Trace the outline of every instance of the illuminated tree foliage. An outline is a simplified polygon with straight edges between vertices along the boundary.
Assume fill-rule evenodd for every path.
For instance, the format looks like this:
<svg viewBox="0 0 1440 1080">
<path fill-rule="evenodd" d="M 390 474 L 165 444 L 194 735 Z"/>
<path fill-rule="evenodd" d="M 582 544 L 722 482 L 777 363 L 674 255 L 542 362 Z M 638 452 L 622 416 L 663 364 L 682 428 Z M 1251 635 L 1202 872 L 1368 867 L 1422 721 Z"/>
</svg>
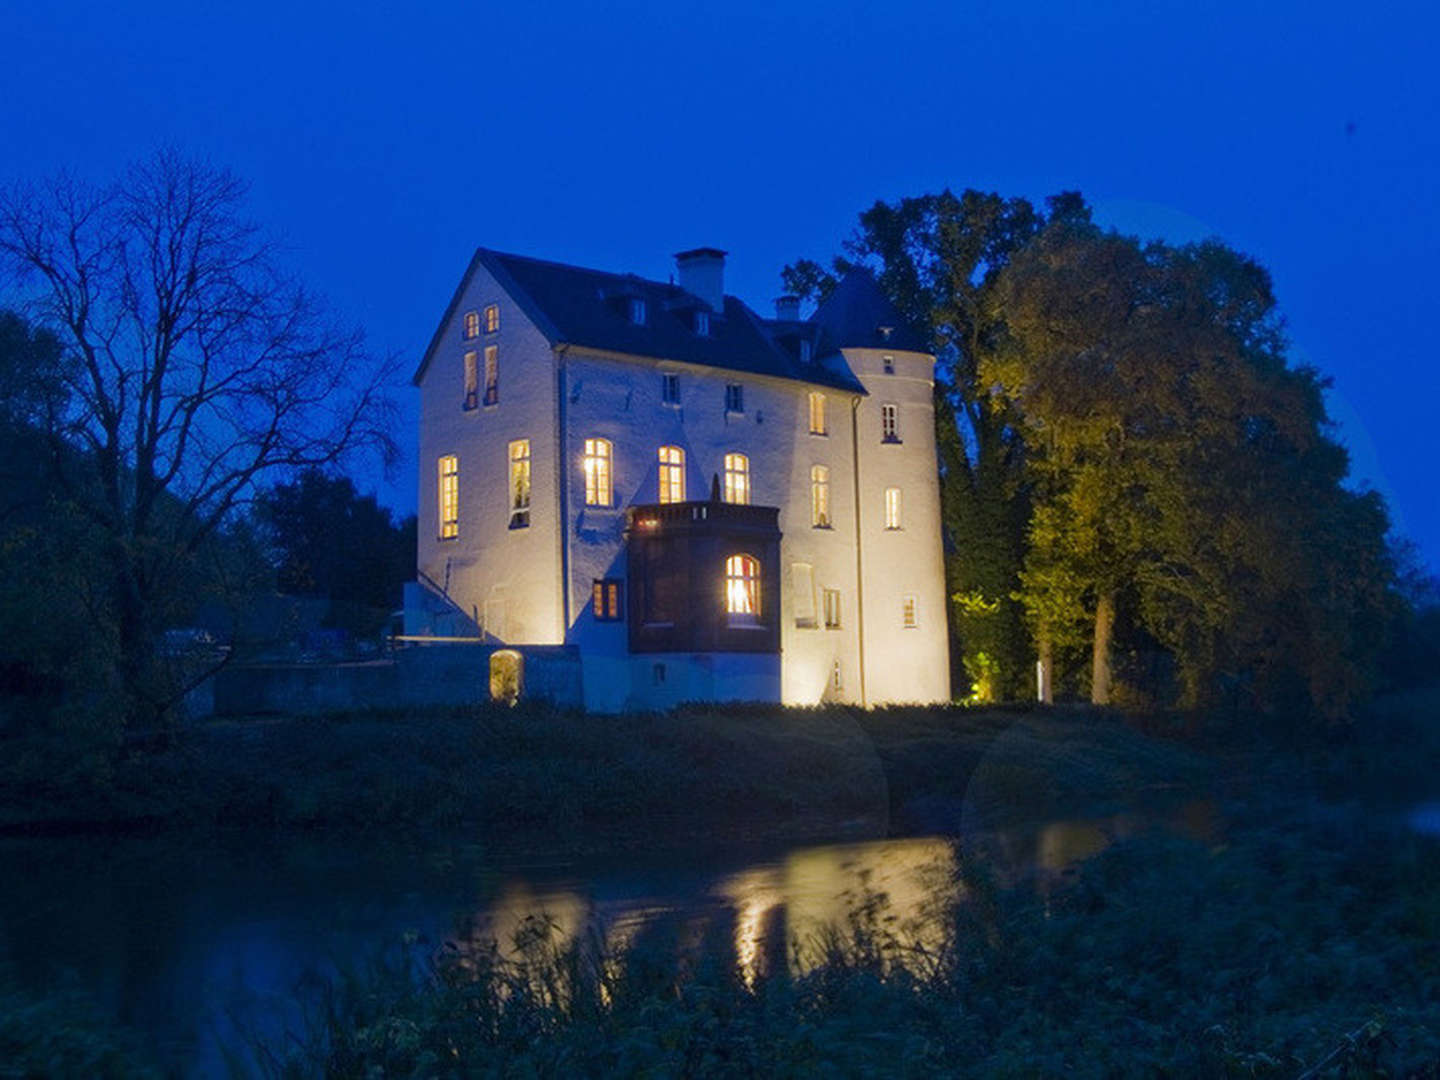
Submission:
<svg viewBox="0 0 1440 1080">
<path fill-rule="evenodd" d="M 50 484 L 100 537 L 96 553 L 106 567 L 94 614 L 115 633 L 115 670 L 128 719 L 148 723 L 162 716 L 183 691 L 157 665 L 157 642 L 196 553 L 227 528 L 233 513 L 269 475 L 333 463 L 359 446 L 390 448 L 391 413 L 384 387 L 394 367 L 365 353 L 359 332 L 335 324 L 315 298 L 280 271 L 272 248 L 243 214 L 244 187 L 225 171 L 164 153 L 131 168 L 110 185 L 95 188 L 67 175 L 0 193 L 0 267 L 13 272 L 32 317 L 56 333 L 65 351 L 61 372 L 65 402 L 47 414 L 46 431 L 53 450 Z"/>
<path fill-rule="evenodd" d="M 1321 378 L 1311 369 L 1290 367 L 1268 275 L 1260 266 L 1214 241 L 1183 247 L 1145 244 L 1072 219 L 1053 223 L 1010 263 L 989 297 L 1004 340 L 982 358 L 981 377 L 1010 400 L 1026 445 L 1034 503 L 1020 593 L 1038 641 L 1089 641 L 1091 701 L 1112 701 L 1117 628 L 1134 640 L 1148 638 L 1174 659 L 1177 701 L 1194 707 L 1223 701 L 1264 706 L 1307 704 L 1334 717 L 1367 692 L 1392 608 L 1386 513 L 1378 496 L 1345 490 L 1346 453 L 1330 438 Z"/>
<path fill-rule="evenodd" d="M 995 395 L 979 375 L 981 365 L 998 340 L 997 308 L 990 297 L 1005 266 L 1052 220 L 1088 220 L 1088 209 L 1076 193 L 1052 197 L 1043 212 L 1026 200 L 969 190 L 957 195 L 949 191 L 875 204 L 860 215 L 859 226 L 827 268 L 811 260 L 799 260 L 782 270 L 784 287 L 802 297 L 822 299 L 842 275 L 859 264 L 868 267 L 907 321 L 928 335 L 937 358 L 936 416 L 950 610 L 954 683 L 969 686 L 976 701 L 1018 696 L 1030 689 L 1030 647 L 1017 594 L 1029 500 L 1023 446 L 1016 433 L 1011 401 Z"/>
</svg>

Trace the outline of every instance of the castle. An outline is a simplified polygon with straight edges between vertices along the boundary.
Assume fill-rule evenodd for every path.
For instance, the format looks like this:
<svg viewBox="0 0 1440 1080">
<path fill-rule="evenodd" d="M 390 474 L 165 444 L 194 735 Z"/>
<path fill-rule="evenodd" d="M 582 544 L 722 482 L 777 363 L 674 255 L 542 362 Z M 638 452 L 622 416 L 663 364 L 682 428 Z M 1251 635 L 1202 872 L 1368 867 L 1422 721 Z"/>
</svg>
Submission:
<svg viewBox="0 0 1440 1080">
<path fill-rule="evenodd" d="M 863 270 L 848 274 L 809 319 L 800 319 L 798 300 L 783 296 L 768 320 L 723 291 L 725 252 L 705 247 L 677 254 L 673 284 L 484 250 L 476 251 L 413 378 L 420 391 L 419 584 L 407 592 L 405 633 L 419 639 L 462 639 L 509 647 L 522 663 L 528 650 L 578 656 L 584 705 L 596 711 L 665 707 L 694 700 L 884 703 L 950 700 L 944 581 L 932 395 L 934 358 Z"/>
</svg>

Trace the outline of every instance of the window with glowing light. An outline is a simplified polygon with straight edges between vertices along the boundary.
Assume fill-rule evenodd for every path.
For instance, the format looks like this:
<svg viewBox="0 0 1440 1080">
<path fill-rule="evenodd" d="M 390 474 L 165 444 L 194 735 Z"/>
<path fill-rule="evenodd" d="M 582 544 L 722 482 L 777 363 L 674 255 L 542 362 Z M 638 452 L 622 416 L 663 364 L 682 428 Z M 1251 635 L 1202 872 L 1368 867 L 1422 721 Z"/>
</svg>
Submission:
<svg viewBox="0 0 1440 1080">
<path fill-rule="evenodd" d="M 902 597 L 902 627 L 907 628 L 918 628 L 918 604 L 917 597 L 913 594 Z"/>
<path fill-rule="evenodd" d="M 810 392 L 809 397 L 809 433 L 816 435 L 827 435 L 826 400 L 826 395 L 819 392 Z"/>
<path fill-rule="evenodd" d="M 668 503 L 677 503 L 685 501 L 685 481 L 684 452 L 681 448 L 673 446 L 661 446 L 658 451 L 659 465 L 659 502 L 663 504 Z"/>
<path fill-rule="evenodd" d="M 587 506 L 607 507 L 612 505 L 612 447 L 610 442 L 602 438 L 587 438 L 584 442 L 583 464 L 585 480 L 585 502 Z"/>
<path fill-rule="evenodd" d="M 897 487 L 890 487 L 885 490 L 884 505 L 884 526 L 886 530 L 898 530 L 902 528 L 901 517 L 901 489 Z"/>
<path fill-rule="evenodd" d="M 477 311 L 469 311 L 465 313 L 463 321 L 463 335 L 466 340 L 472 340 L 479 336 L 479 325 L 480 327 L 479 314 Z"/>
<path fill-rule="evenodd" d="M 882 405 L 881 417 L 882 421 L 882 442 L 897 443 L 901 441 L 898 430 L 898 405 L 887 403 Z"/>
<path fill-rule="evenodd" d="M 447 455 L 438 458 L 438 535 L 440 539 L 452 539 L 458 537 L 458 457 L 454 455 Z"/>
<path fill-rule="evenodd" d="M 478 357 L 476 351 L 467 351 L 464 355 L 463 361 L 464 367 L 464 388 L 463 409 L 472 410 L 478 406 Z"/>
<path fill-rule="evenodd" d="M 618 579 L 595 579 L 593 583 L 592 596 L 592 610 L 597 621 L 610 622 L 618 622 L 623 618 L 622 603 L 622 582 Z"/>
<path fill-rule="evenodd" d="M 812 528 L 831 528 L 830 502 L 829 495 L 830 479 L 828 466 L 816 465 L 811 468 Z"/>
<path fill-rule="evenodd" d="M 514 440 L 509 445 L 510 528 L 528 527 L 530 519 L 531 473 L 530 444 L 528 439 Z"/>
<path fill-rule="evenodd" d="M 737 453 L 727 453 L 724 457 L 724 483 L 723 496 L 725 502 L 740 505 L 748 505 L 750 501 L 750 484 L 749 461 L 745 455 Z"/>
<path fill-rule="evenodd" d="M 500 317 L 498 305 L 490 304 L 484 310 L 484 328 L 486 333 L 493 333 L 498 332 L 499 328 Z"/>
<path fill-rule="evenodd" d="M 752 556 L 741 554 L 728 557 L 726 563 L 726 610 L 731 622 L 756 622 L 760 615 L 760 563 Z"/>
<path fill-rule="evenodd" d="M 841 597 L 839 589 L 825 588 L 823 594 L 823 608 L 824 624 L 827 629 L 838 629 L 841 625 Z"/>
<path fill-rule="evenodd" d="M 492 345 L 485 348 L 484 358 L 485 368 L 485 378 L 484 405 L 491 406 L 498 404 L 498 347 Z"/>
</svg>

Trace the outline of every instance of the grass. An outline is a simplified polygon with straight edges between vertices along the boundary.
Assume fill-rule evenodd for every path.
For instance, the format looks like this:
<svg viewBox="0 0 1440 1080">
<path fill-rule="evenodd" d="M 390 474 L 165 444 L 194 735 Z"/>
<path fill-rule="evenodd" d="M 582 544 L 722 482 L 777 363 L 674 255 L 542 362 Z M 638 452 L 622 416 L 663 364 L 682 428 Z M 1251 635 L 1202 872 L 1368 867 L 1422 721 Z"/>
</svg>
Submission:
<svg viewBox="0 0 1440 1080">
<path fill-rule="evenodd" d="M 998 710 L 710 708 L 605 717 L 525 705 L 215 723 L 182 732 L 168 744 L 132 747 L 85 771 L 25 744 L 0 755 L 0 830 L 197 826 L 358 828 L 495 824 L 556 835 L 730 833 L 742 838 L 765 834 L 792 838 L 944 828 L 964 810 L 994 820 L 1006 814 L 1045 815 L 1131 799 L 1142 788 L 1203 782 L 1206 762 L 1182 747 L 1143 736 L 1118 721 Z"/>
</svg>

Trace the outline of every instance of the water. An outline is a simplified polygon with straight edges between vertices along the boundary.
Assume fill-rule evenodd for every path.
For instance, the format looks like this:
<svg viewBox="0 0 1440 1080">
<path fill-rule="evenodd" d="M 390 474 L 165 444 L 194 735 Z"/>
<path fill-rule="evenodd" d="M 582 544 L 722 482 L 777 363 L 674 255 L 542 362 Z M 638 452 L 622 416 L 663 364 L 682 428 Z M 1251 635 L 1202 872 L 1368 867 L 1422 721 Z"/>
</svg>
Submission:
<svg viewBox="0 0 1440 1080">
<path fill-rule="evenodd" d="M 804 968 L 815 961 L 821 931 L 844 923 L 866 896 L 884 895 L 886 925 L 905 945 L 924 950 L 940 943 L 957 880 L 956 842 L 935 836 L 804 847 L 739 856 L 702 852 L 571 861 L 495 852 L 480 840 L 231 837 L 223 840 L 175 837 L 8 840 L 0 844 L 0 967 L 31 992 L 73 985 L 96 997 L 103 1010 L 139 1033 L 159 1061 L 183 1076 L 226 1075 L 225 1048 L 244 1051 L 247 1034 L 275 1040 L 304 1026 L 297 1000 L 340 967 L 355 968 L 404 938 L 431 945 L 460 936 L 509 944 L 526 917 L 544 912 L 560 942 L 595 941 L 617 954 L 649 928 L 667 920 L 697 939 L 716 927 L 732 935 L 735 955 L 747 980 L 771 963 Z M 1149 821 L 1133 816 L 1010 829 L 983 838 L 1004 869 L 1044 881 Z M 1189 833 L 1206 835 L 1215 827 L 1207 804 L 1193 804 L 1170 821 Z"/>
</svg>

